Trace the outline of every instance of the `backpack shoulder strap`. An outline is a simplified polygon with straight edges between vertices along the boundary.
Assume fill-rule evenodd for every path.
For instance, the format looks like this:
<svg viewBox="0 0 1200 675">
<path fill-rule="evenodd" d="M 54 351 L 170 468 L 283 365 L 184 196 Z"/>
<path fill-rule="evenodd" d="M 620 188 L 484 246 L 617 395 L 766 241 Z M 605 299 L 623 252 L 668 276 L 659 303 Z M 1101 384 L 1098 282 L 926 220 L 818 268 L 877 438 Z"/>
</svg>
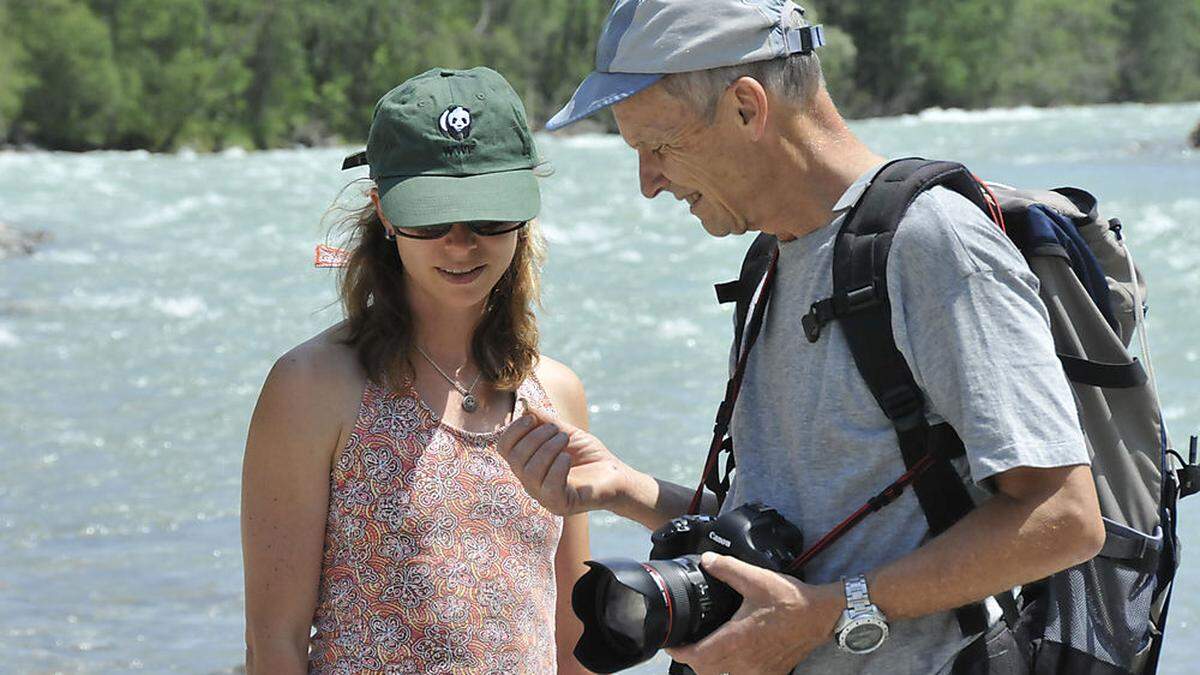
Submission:
<svg viewBox="0 0 1200 675">
<path fill-rule="evenodd" d="M 960 164 L 913 159 L 896 160 L 883 168 L 845 219 L 836 238 L 833 259 L 833 295 L 829 300 L 816 303 L 809 315 L 820 324 L 818 305 L 828 302 L 828 315 L 840 321 L 857 366 L 880 406 L 899 431 L 918 426 L 924 419 L 924 402 L 907 365 L 895 344 L 892 332 L 887 276 L 887 263 L 893 238 L 905 213 L 918 195 L 940 184 L 966 196 L 986 211 L 983 193 L 969 172 Z"/>
<path fill-rule="evenodd" d="M 887 279 L 887 262 L 893 237 L 904 215 L 918 195 L 939 184 L 962 194 L 988 213 L 984 195 L 972 175 L 960 164 L 912 158 L 894 161 L 882 169 L 841 225 L 833 251 L 833 297 L 814 304 L 803 323 L 809 341 L 819 340 L 821 326 L 836 318 L 840 323 L 856 365 L 877 403 L 894 426 L 905 465 L 911 470 L 926 454 L 935 453 L 934 464 L 912 484 L 933 537 L 945 531 L 973 508 L 973 503 L 950 459 L 963 453 L 961 440 L 949 425 L 928 426 L 924 397 L 896 345 L 892 329 Z M 987 628 L 986 612 L 980 603 L 959 609 L 956 613 L 964 634 L 974 634 Z"/>
<path fill-rule="evenodd" d="M 738 279 L 715 285 L 717 297 L 720 304 L 735 302 L 735 354 L 740 354 L 742 341 L 750 306 L 770 263 L 771 252 L 777 248 L 777 242 L 774 236 L 763 233 L 758 235 L 749 248 L 744 258 Z"/>
</svg>

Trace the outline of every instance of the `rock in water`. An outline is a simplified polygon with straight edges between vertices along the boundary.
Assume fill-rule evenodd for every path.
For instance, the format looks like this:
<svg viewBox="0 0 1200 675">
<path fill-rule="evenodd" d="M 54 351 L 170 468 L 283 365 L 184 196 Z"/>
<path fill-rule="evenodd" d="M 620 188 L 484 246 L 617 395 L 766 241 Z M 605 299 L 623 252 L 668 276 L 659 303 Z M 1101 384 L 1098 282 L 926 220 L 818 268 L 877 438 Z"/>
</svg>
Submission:
<svg viewBox="0 0 1200 675">
<path fill-rule="evenodd" d="M 48 233 L 44 231 L 29 232 L 18 230 L 0 223 L 0 259 L 7 257 L 32 254 L 36 246 L 46 241 L 49 237 Z"/>
<path fill-rule="evenodd" d="M 1200 148 L 1200 122 L 1198 122 L 1196 128 L 1192 132 L 1189 138 L 1191 145 L 1196 148 Z"/>
</svg>

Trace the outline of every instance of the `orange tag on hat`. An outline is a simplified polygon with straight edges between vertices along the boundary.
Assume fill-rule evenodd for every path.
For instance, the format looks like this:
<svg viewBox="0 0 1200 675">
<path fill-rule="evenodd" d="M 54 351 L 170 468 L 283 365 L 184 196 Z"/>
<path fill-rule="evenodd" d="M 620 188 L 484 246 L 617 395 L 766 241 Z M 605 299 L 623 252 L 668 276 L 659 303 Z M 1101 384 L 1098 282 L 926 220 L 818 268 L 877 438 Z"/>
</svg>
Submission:
<svg viewBox="0 0 1200 675">
<path fill-rule="evenodd" d="M 330 246 L 324 244 L 316 245 L 315 254 L 314 267 L 321 268 L 336 268 L 345 267 L 348 263 L 350 253 L 343 249 Z"/>
</svg>

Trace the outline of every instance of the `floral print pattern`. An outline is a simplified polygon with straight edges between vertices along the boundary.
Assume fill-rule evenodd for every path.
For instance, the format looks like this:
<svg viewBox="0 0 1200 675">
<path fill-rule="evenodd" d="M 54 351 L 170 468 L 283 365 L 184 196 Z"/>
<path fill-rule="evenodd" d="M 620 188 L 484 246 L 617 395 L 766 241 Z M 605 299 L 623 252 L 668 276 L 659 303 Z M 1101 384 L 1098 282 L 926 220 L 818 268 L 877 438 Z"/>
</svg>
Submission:
<svg viewBox="0 0 1200 675">
<path fill-rule="evenodd" d="M 310 646 L 309 673 L 554 673 L 556 666 L 554 633 L 556 596 L 554 561 L 563 521 L 530 499 L 496 451 L 496 434 L 470 433 L 442 424 L 410 387 L 391 392 L 369 381 L 364 390 L 358 421 L 331 474 L 330 500 L 318 603 Z M 531 377 L 517 390 L 519 404 L 555 412 L 539 382 Z"/>
</svg>

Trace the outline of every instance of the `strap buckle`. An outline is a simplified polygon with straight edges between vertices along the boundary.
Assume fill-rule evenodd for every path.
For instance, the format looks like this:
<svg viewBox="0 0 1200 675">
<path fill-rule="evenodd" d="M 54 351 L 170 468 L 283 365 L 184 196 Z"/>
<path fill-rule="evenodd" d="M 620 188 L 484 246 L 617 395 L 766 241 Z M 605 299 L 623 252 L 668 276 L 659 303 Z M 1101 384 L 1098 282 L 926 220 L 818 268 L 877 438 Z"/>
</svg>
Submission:
<svg viewBox="0 0 1200 675">
<path fill-rule="evenodd" d="M 820 303 L 815 303 L 810 307 L 810 312 L 804 315 L 801 320 L 802 327 L 808 342 L 815 343 L 819 340 L 823 324 L 828 320 L 823 321 L 819 309 Z"/>
<path fill-rule="evenodd" d="M 827 44 L 822 25 L 811 25 L 785 29 L 784 38 L 787 49 L 789 55 L 796 54 L 808 54 Z"/>
<path fill-rule="evenodd" d="M 836 296 L 822 300 L 812 304 L 809 311 L 800 321 L 806 337 L 811 344 L 819 340 L 823 326 L 836 318 L 846 316 L 876 305 L 880 304 L 880 295 L 877 291 L 876 287 L 873 283 L 847 292 L 844 297 Z"/>
<path fill-rule="evenodd" d="M 845 300 L 845 309 L 838 314 L 849 314 L 874 305 L 878 303 L 879 297 L 876 287 L 873 283 L 847 292 Z"/>
</svg>

